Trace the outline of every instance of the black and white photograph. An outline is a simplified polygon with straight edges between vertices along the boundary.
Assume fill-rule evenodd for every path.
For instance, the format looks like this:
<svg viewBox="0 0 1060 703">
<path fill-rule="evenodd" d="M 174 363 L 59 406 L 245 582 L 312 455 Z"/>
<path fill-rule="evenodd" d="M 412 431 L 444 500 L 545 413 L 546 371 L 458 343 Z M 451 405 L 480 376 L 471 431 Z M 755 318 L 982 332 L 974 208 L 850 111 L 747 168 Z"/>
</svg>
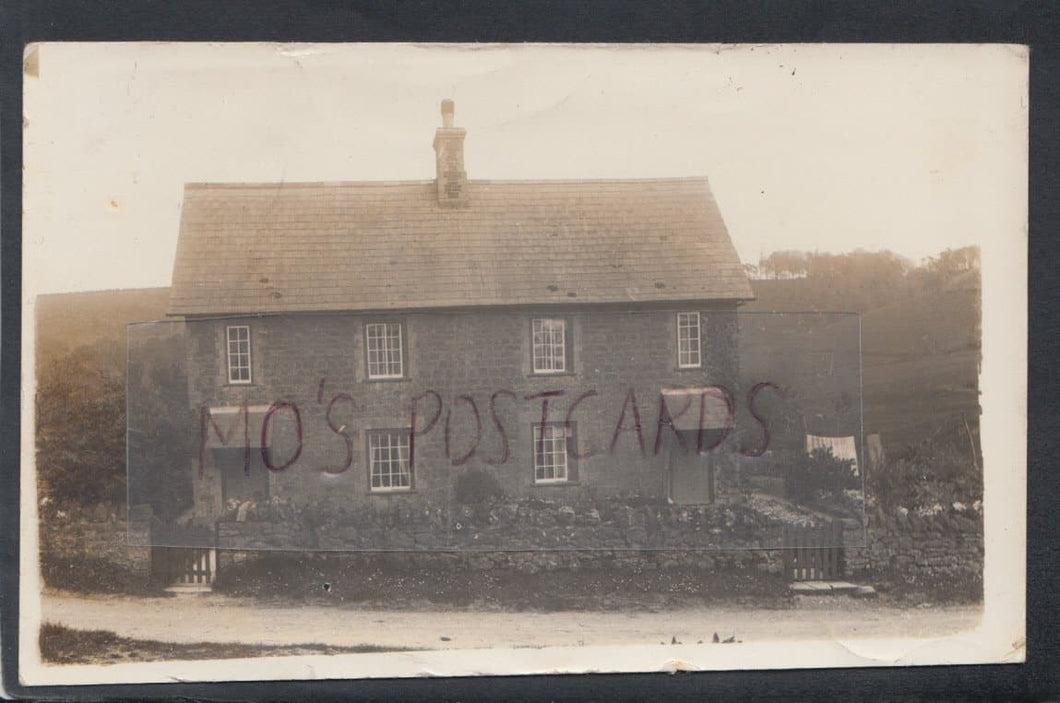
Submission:
<svg viewBox="0 0 1060 703">
<path fill-rule="evenodd" d="M 677 671 L 1017 662 L 1024 660 L 1028 49 L 1010 45 L 735 44 L 731 45 L 35 43 L 24 51 L 20 676 L 27 685 Z"/>
</svg>

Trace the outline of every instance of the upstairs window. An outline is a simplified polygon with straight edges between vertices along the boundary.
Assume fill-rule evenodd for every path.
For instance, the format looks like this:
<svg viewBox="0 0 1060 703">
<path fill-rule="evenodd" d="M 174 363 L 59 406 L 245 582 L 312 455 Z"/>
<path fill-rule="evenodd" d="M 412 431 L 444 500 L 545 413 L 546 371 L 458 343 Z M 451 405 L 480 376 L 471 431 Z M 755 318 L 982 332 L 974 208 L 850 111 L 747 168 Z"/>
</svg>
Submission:
<svg viewBox="0 0 1060 703">
<path fill-rule="evenodd" d="M 406 491 L 413 489 L 412 469 L 409 459 L 410 438 L 408 430 L 379 430 L 368 432 L 369 470 L 370 492 L 381 492 Z"/>
<path fill-rule="evenodd" d="M 701 368 L 701 347 L 700 314 L 696 312 L 679 312 L 677 316 L 678 368 Z"/>
<path fill-rule="evenodd" d="M 567 445 L 573 442 L 573 425 L 557 424 L 533 425 L 534 457 L 534 484 L 553 484 L 570 482 L 576 479 L 575 465 Z"/>
<path fill-rule="evenodd" d="M 563 373 L 568 371 L 569 342 L 567 332 L 567 320 L 562 318 L 539 318 L 532 320 L 532 348 L 533 370 L 534 374 L 544 374 Z"/>
<path fill-rule="evenodd" d="M 251 384 L 251 359 L 250 326 L 229 326 L 226 328 L 228 380 L 230 384 Z"/>
<path fill-rule="evenodd" d="M 384 379 L 403 378 L 404 374 L 403 361 L 403 330 L 400 322 L 381 322 L 366 324 L 366 347 L 367 369 L 369 379 Z"/>
</svg>

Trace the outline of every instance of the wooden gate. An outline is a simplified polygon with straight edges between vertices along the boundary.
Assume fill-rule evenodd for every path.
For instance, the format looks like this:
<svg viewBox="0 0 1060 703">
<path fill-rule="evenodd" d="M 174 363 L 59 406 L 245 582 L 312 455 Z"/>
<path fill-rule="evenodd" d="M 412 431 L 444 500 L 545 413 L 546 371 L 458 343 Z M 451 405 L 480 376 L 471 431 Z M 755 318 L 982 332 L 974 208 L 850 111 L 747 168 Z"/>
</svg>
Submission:
<svg viewBox="0 0 1060 703">
<path fill-rule="evenodd" d="M 213 582 L 216 571 L 216 550 L 207 548 L 191 548 L 155 547 L 152 551 L 152 573 L 161 581 L 170 586 L 200 586 L 209 587 Z"/>
<path fill-rule="evenodd" d="M 835 521 L 826 526 L 814 528 L 785 528 L 783 535 L 784 561 L 785 574 L 788 579 L 794 581 L 824 581 L 841 580 L 844 574 L 843 535 L 841 522 Z"/>
</svg>

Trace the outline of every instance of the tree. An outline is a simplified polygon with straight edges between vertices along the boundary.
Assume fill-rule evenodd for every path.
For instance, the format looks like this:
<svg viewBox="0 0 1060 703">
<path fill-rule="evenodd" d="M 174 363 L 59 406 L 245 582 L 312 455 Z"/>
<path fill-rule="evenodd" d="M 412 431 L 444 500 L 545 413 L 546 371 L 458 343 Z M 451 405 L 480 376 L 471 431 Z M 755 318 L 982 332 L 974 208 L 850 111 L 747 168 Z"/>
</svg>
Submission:
<svg viewBox="0 0 1060 703">
<path fill-rule="evenodd" d="M 115 342 L 101 342 L 41 362 L 38 366 L 36 402 L 36 463 L 42 496 L 47 496 L 60 505 L 94 505 L 104 502 L 116 507 L 124 502 L 125 480 L 125 387 L 120 368 L 113 363 Z"/>
<path fill-rule="evenodd" d="M 978 247 L 964 247 L 957 249 L 947 249 L 935 257 L 929 257 L 925 260 L 924 267 L 929 273 L 934 275 L 942 281 L 946 281 L 968 271 L 980 269 L 980 251 Z"/>
<path fill-rule="evenodd" d="M 807 272 L 807 253 L 793 250 L 775 251 L 760 261 L 759 267 L 764 274 L 774 279 L 786 279 L 804 277 Z"/>
</svg>

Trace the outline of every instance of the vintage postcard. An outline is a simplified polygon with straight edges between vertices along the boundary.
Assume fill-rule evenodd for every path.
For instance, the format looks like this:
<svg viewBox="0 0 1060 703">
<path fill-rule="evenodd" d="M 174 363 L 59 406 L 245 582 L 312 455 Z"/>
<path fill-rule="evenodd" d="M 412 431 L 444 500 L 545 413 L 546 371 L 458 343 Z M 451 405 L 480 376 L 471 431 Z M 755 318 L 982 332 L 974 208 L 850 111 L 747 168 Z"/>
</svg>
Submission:
<svg viewBox="0 0 1060 703">
<path fill-rule="evenodd" d="M 1025 47 L 993 45 L 481 45 L 43 44 L 25 48 L 21 679 L 26 685 L 910 665 L 1023 661 L 1028 64 Z"/>
</svg>

